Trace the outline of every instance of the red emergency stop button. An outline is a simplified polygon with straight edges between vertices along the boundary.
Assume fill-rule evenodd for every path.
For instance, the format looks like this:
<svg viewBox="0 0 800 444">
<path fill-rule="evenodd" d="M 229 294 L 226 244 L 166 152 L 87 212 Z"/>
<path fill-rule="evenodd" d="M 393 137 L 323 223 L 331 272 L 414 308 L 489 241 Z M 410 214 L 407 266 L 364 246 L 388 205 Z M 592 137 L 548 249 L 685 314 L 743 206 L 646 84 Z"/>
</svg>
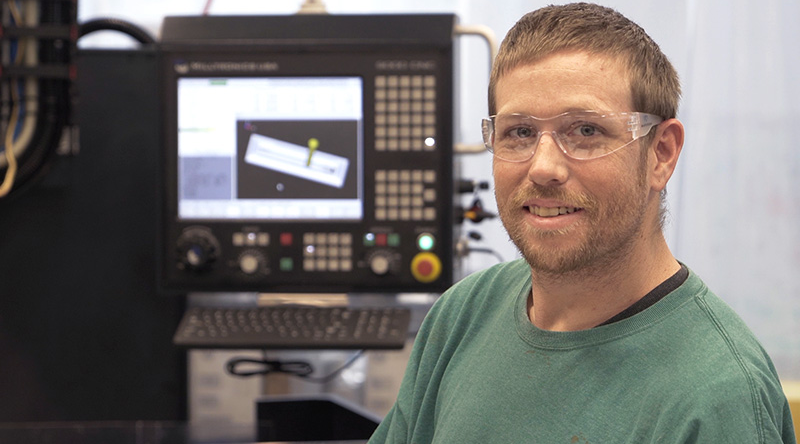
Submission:
<svg viewBox="0 0 800 444">
<path fill-rule="evenodd" d="M 420 252 L 411 260 L 411 271 L 414 278 L 420 282 L 427 283 L 435 281 L 441 274 L 442 270 L 442 264 L 437 255 L 429 252 Z"/>
</svg>

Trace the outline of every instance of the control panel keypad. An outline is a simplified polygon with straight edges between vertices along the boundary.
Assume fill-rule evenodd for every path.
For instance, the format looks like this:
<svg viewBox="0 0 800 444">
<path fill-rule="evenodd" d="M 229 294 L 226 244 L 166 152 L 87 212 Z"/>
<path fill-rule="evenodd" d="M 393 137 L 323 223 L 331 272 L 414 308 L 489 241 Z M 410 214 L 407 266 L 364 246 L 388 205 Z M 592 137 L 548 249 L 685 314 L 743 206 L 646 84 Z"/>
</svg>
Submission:
<svg viewBox="0 0 800 444">
<path fill-rule="evenodd" d="M 435 170 L 375 170 L 375 219 L 379 221 L 432 221 L 436 219 L 436 205 L 437 198 L 435 184 L 437 176 Z"/>
<path fill-rule="evenodd" d="M 303 235 L 303 270 L 310 272 L 350 272 L 353 267 L 353 238 L 352 233 L 326 233 L 322 232 L 316 233 L 308 232 Z"/>
<path fill-rule="evenodd" d="M 436 149 L 436 77 L 432 75 L 384 75 L 375 77 L 375 151 L 432 151 Z"/>
</svg>

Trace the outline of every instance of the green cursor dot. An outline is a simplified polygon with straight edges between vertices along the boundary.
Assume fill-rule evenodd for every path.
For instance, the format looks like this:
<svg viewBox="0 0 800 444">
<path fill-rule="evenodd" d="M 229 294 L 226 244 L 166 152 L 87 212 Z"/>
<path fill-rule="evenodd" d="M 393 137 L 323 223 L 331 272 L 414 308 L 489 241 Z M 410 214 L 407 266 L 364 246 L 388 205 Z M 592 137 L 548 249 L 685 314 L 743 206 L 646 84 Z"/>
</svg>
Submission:
<svg viewBox="0 0 800 444">
<path fill-rule="evenodd" d="M 307 166 L 310 166 L 311 160 L 314 153 L 317 149 L 319 147 L 319 143 L 318 139 L 314 138 L 310 138 L 308 141 L 309 153 L 307 161 Z"/>
</svg>

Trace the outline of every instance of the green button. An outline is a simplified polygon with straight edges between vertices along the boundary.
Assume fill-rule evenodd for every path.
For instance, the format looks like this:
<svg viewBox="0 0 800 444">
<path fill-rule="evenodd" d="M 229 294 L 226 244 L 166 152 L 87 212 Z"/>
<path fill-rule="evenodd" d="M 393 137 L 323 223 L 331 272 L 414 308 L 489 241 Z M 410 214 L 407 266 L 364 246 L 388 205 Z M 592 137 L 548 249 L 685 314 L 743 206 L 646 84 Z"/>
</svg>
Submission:
<svg viewBox="0 0 800 444">
<path fill-rule="evenodd" d="M 281 271 L 288 272 L 293 271 L 294 266 L 293 262 L 293 258 L 285 257 L 280 259 L 280 261 L 279 266 Z"/>
<path fill-rule="evenodd" d="M 430 250 L 434 247 L 435 243 L 435 239 L 433 235 L 426 233 L 420 235 L 417 239 L 417 243 L 420 250 L 426 251 Z"/>
<path fill-rule="evenodd" d="M 364 246 L 371 247 L 375 246 L 376 238 L 376 237 L 374 233 L 367 233 L 366 235 L 365 233 L 363 240 Z"/>
<path fill-rule="evenodd" d="M 400 244 L 400 235 L 397 233 L 390 233 L 387 238 L 387 242 L 388 246 L 394 247 L 398 247 Z"/>
</svg>

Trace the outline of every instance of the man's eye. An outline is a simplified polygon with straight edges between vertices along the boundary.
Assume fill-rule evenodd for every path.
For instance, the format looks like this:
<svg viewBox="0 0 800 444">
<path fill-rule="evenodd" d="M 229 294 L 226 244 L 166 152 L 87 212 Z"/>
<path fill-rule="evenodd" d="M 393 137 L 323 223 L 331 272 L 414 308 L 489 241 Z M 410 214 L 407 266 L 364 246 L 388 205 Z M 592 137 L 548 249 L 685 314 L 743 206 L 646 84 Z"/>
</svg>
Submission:
<svg viewBox="0 0 800 444">
<path fill-rule="evenodd" d="M 601 132 L 597 126 L 591 124 L 585 123 L 575 124 L 571 126 L 572 129 L 567 133 L 569 136 L 574 137 L 589 138 L 587 137 L 599 136 Z"/>
<path fill-rule="evenodd" d="M 589 125 L 582 125 L 576 129 L 581 136 L 588 137 L 595 135 L 598 131 L 596 127 Z"/>
<path fill-rule="evenodd" d="M 527 138 L 531 137 L 535 135 L 534 131 L 528 127 L 517 127 L 512 129 L 509 133 L 511 137 L 520 138 Z"/>
</svg>

